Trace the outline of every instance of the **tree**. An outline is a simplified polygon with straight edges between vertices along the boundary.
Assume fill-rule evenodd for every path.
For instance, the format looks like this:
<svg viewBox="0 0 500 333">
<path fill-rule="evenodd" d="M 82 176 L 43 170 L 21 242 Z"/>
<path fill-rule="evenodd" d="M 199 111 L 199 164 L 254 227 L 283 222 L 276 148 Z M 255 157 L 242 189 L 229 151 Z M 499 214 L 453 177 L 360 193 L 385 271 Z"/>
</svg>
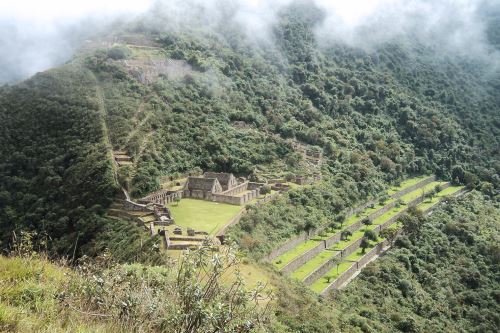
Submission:
<svg viewBox="0 0 500 333">
<path fill-rule="evenodd" d="M 342 229 L 344 223 L 346 219 L 346 218 L 345 214 L 339 214 L 338 216 L 337 214 L 336 220 L 340 225 L 340 229 Z"/>
<path fill-rule="evenodd" d="M 179 197 L 175 197 L 174 200 L 174 204 L 175 202 L 176 206 L 178 206 L 180 201 L 181 201 L 181 198 Z"/>
<path fill-rule="evenodd" d="M 352 237 L 352 232 L 348 230 L 345 230 L 341 232 L 341 240 L 347 240 L 351 235 Z"/>
<path fill-rule="evenodd" d="M 391 247 L 393 245 L 394 241 L 398 234 L 398 229 L 394 228 L 385 228 L 387 229 L 383 229 L 380 233 L 380 236 L 388 240 L 388 241 Z"/>
<path fill-rule="evenodd" d="M 365 237 L 364 236 L 361 240 L 360 246 L 362 250 L 362 254 L 364 254 L 366 250 L 370 245 L 370 241 Z"/>
<path fill-rule="evenodd" d="M 376 233 L 372 230 L 366 230 L 363 237 L 367 239 L 372 241 L 376 241 L 378 238 Z"/>
<path fill-rule="evenodd" d="M 425 216 L 424 218 L 423 213 L 414 206 L 412 206 L 407 210 L 406 214 L 402 215 L 399 220 L 403 225 L 403 232 L 410 236 L 418 237 L 422 226 L 425 221 Z"/>
<path fill-rule="evenodd" d="M 336 266 L 336 272 L 338 276 L 338 272 L 339 266 L 342 261 L 341 257 L 339 256 L 335 256 L 335 257 L 331 259 L 333 265 Z"/>
<path fill-rule="evenodd" d="M 260 194 L 266 195 L 270 193 L 271 193 L 271 187 L 267 185 L 265 185 L 260 188 Z"/>
<path fill-rule="evenodd" d="M 368 226 L 372 225 L 373 224 L 372 220 L 367 217 L 368 218 L 364 218 L 361 222 L 364 226 L 365 224 L 365 230 L 367 230 Z"/>
</svg>

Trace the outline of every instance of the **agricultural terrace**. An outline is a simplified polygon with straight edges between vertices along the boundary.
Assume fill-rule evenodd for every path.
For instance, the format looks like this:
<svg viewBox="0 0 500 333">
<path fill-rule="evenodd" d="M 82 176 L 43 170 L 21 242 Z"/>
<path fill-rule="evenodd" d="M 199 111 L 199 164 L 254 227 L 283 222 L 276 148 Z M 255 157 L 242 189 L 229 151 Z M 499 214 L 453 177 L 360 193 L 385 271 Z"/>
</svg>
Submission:
<svg viewBox="0 0 500 333">
<path fill-rule="evenodd" d="M 320 293 L 324 290 L 340 276 L 364 257 L 368 253 L 370 249 L 385 241 L 385 238 L 378 236 L 377 241 L 371 242 L 369 247 L 364 251 L 360 247 L 346 257 L 333 268 L 313 283 L 310 287 L 313 291 Z M 342 250 L 363 236 L 365 227 L 353 234 L 348 240 L 340 241 L 332 247 L 324 251 L 291 274 L 298 279 L 303 279 L 312 271 L 328 260 L 321 261 L 318 257 L 322 257 L 324 252 L 335 250 Z M 423 211 L 427 211 L 437 205 L 445 197 L 456 195 L 459 191 L 463 189 L 463 186 L 451 186 L 439 192 L 431 198 L 426 200 L 416 206 Z M 404 196 L 402 201 L 409 202 L 430 191 L 438 185 L 440 186 L 446 184 L 446 182 L 433 182 Z M 373 221 L 373 225 L 367 227 L 367 229 L 372 230 L 378 225 L 382 224 L 406 208 L 401 207 L 395 207 Z M 388 227 L 388 229 L 399 229 L 403 227 L 400 222 L 396 222 Z M 413 192 L 419 192 L 420 194 L 416 194 Z"/>
<path fill-rule="evenodd" d="M 302 243 L 278 257 L 274 259 L 273 263 L 276 268 L 280 270 L 289 263 L 315 247 L 321 242 L 329 238 L 340 231 L 362 219 L 381 209 L 387 205 L 392 203 L 397 199 L 391 198 L 382 203 L 379 203 L 367 208 L 360 213 L 348 217 L 344 223 L 336 228 L 330 228 L 321 234 Z M 409 179 L 403 182 L 399 186 L 391 188 L 392 189 L 386 193 L 392 195 L 404 190 L 421 182 L 430 177 L 427 175 Z M 403 200 L 411 198 L 410 194 L 414 193 L 417 197 L 421 194 L 421 190 L 408 193 Z M 426 190 L 435 188 L 434 187 L 438 184 L 443 182 L 434 182 L 425 186 Z M 328 258 L 323 257 L 324 261 L 328 260 Z M 323 261 L 319 257 L 317 261 Z"/>
</svg>

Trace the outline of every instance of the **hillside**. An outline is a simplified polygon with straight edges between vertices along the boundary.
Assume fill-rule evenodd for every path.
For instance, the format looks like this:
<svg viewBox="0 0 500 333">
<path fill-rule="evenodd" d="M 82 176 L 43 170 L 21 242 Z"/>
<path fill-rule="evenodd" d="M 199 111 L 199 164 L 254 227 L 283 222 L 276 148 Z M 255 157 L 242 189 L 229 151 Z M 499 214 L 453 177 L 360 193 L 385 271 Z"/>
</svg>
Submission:
<svg viewBox="0 0 500 333">
<path fill-rule="evenodd" d="M 191 230 L 199 245 L 205 241 L 200 235 L 219 236 L 228 244 L 237 243 L 247 279 L 263 279 L 276 296 L 262 321 L 251 299 L 245 299 L 229 331 L 326 332 L 337 330 L 348 332 L 494 332 L 500 325 L 497 289 L 500 169 L 500 71 L 489 62 L 445 51 L 416 34 L 397 37 L 367 50 L 338 41 L 330 45 L 319 40 L 314 31 L 323 18 L 320 8 L 296 1 L 279 12 L 269 41 L 252 42 L 234 22 L 202 29 L 192 25 L 172 30 L 154 24 L 162 17 L 144 18 L 118 27 L 84 44 L 67 64 L 37 74 L 19 84 L 0 86 L 0 247 L 6 256 L 1 258 L 0 273 L 0 331 L 85 330 L 111 332 L 123 330 L 157 332 L 172 324 L 179 333 L 187 329 L 170 311 L 187 311 L 174 274 L 180 269 L 173 250 L 169 253 L 166 232 L 189 244 L 193 238 L 181 238 Z M 124 203 L 144 200 L 160 193 L 184 192 L 190 177 L 205 172 L 232 173 L 243 188 L 241 206 L 185 198 L 161 204 L 178 224 L 157 229 L 151 201 L 144 212 L 124 212 Z M 117 312 L 118 303 L 85 299 L 85 293 L 57 272 L 60 268 L 72 276 L 82 269 L 80 259 L 109 255 L 109 266 L 99 267 L 99 260 L 87 262 L 92 272 L 102 270 L 114 289 L 139 287 L 142 275 L 151 272 L 150 288 L 162 284 L 172 303 L 156 294 L 136 295 L 134 312 Z M 392 248 L 364 269 L 353 282 L 329 294 L 330 283 L 380 244 L 387 245 L 390 234 L 385 229 L 402 232 Z M 217 302 L 226 303 L 226 289 L 220 298 L 211 298 L 206 307 L 219 312 L 221 320 L 201 320 L 206 330 L 219 331 L 227 308 L 217 310 Z M 490 45 L 497 47 L 498 26 L 495 12 L 488 11 Z M 41 303 L 20 304 L 31 285 L 36 285 Z M 19 245 L 28 231 L 30 248 L 43 257 L 19 253 Z M 51 296 L 67 292 L 75 312 Z M 32 272 L 12 272 L 25 266 L 48 275 L 39 281 Z M 308 236 L 277 256 L 276 251 L 303 234 Z M 12 285 L 18 273 L 27 286 L 23 292 Z M 20 319 L 27 308 L 37 314 L 32 322 Z M 186 279 L 186 291 L 206 281 Z M 152 320 L 157 314 L 144 309 L 149 306 L 159 310 L 166 318 Z M 207 252 L 226 249 L 218 244 L 204 245 Z M 121 274 L 133 276 L 131 284 L 122 286 Z M 205 257 L 190 273 L 210 262 Z M 459 198 L 449 198 L 466 190 L 473 191 Z M 421 212 L 436 207 L 430 217 Z M 151 320 L 149 327 L 135 324 Z"/>
</svg>

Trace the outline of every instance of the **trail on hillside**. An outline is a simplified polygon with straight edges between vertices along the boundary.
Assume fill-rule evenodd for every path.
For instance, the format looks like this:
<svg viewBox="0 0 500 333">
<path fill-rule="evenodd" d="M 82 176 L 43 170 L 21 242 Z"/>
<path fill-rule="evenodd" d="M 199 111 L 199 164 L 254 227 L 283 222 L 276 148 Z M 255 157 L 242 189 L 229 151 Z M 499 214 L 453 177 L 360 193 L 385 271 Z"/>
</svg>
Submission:
<svg viewBox="0 0 500 333">
<path fill-rule="evenodd" d="M 104 96 L 101 85 L 96 77 L 95 76 L 96 86 L 95 84 L 97 101 L 98 103 L 99 113 L 101 117 L 101 124 L 103 132 L 103 137 L 104 143 L 107 149 L 107 154 L 112 166 L 114 180 L 117 185 L 119 184 L 118 179 L 117 167 L 114 161 L 113 148 L 110 138 L 109 131 L 108 127 L 106 122 L 107 112 L 104 100 Z"/>
</svg>

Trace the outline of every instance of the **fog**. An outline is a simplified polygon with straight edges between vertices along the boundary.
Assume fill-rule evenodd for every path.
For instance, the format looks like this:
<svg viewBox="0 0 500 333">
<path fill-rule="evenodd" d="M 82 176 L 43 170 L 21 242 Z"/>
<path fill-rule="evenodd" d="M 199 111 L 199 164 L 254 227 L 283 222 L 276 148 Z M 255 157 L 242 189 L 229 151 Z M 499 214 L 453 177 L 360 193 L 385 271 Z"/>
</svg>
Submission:
<svg viewBox="0 0 500 333">
<path fill-rule="evenodd" d="M 117 22 L 131 22 L 138 18 L 153 13 L 156 18 L 161 18 L 160 26 L 165 29 L 181 29 L 188 25 L 196 25 L 200 28 L 207 28 L 228 22 L 239 25 L 250 40 L 272 42 L 272 29 L 282 8 L 291 4 L 293 0 L 187 0 L 183 1 L 165 0 L 74 0 L 70 1 L 54 0 L 17 0 L 0 2 L 0 83 L 16 81 L 67 61 L 84 39 L 95 36 Z M 317 23 L 316 32 L 319 42 L 325 45 L 341 42 L 369 50 L 380 44 L 407 33 L 417 33 L 421 38 L 441 47 L 445 52 L 486 59 L 498 59 L 498 53 L 494 53 L 486 41 L 486 25 L 478 12 L 487 4 L 499 4 L 496 0 L 311 0 L 302 2 L 319 7 L 325 14 L 324 20 Z"/>
</svg>

